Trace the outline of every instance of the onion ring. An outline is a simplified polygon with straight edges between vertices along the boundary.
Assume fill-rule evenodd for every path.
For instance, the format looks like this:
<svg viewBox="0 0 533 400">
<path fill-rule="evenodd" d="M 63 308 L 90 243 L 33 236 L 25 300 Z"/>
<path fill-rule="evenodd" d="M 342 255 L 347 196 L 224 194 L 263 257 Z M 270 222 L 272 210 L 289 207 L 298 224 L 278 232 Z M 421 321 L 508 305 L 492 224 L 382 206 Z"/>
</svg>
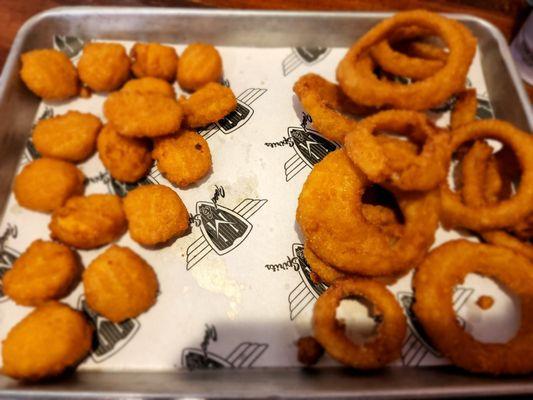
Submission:
<svg viewBox="0 0 533 400">
<path fill-rule="evenodd" d="M 498 203 L 478 207 L 465 205 L 458 194 L 451 191 L 449 185 L 445 182 L 441 187 L 441 214 L 442 222 L 448 227 L 464 227 L 478 232 L 510 226 L 516 224 L 533 212 L 533 158 L 530 151 L 533 147 L 533 137 L 510 124 L 503 121 L 493 120 L 479 120 L 463 126 L 456 130 L 451 137 L 451 149 L 452 153 L 464 143 L 468 141 L 485 138 L 492 138 L 501 141 L 514 151 L 522 171 L 521 182 L 515 195 Z"/>
<path fill-rule="evenodd" d="M 455 104 L 450 116 L 450 124 L 452 131 L 467 123 L 473 122 L 476 118 L 477 108 L 477 94 L 475 89 L 466 89 L 458 94 Z"/>
<path fill-rule="evenodd" d="M 306 245 L 322 260 L 340 271 L 368 276 L 390 275 L 407 271 L 421 261 L 434 240 L 434 234 L 438 224 L 438 191 L 399 193 L 395 195 L 405 220 L 401 237 L 391 234 L 368 222 L 364 217 L 361 210 L 361 197 L 365 188 L 370 184 L 361 171 L 355 168 L 343 150 L 338 150 L 329 154 L 313 168 L 304 185 L 299 198 L 296 218 L 307 241 Z"/>
<path fill-rule="evenodd" d="M 382 367 L 400 357 L 401 349 L 406 332 L 406 319 L 402 309 L 391 292 L 382 284 L 371 280 L 347 278 L 335 281 L 318 299 L 314 307 L 313 320 L 314 337 L 325 349 L 330 356 L 345 365 L 360 369 L 373 369 Z M 346 336 L 345 329 L 336 319 L 336 310 L 342 300 L 354 296 L 363 297 L 371 302 L 382 318 L 376 336 L 368 342 L 361 344 L 355 344 Z"/>
<path fill-rule="evenodd" d="M 432 251 L 417 269 L 413 281 L 416 301 L 413 310 L 434 345 L 456 365 L 468 371 L 493 374 L 526 373 L 533 371 L 533 290 L 533 266 L 526 258 L 507 249 L 490 245 L 473 243 L 462 240 L 448 242 Z M 452 303 L 454 287 L 462 283 L 467 273 L 477 273 L 496 279 L 514 293 L 521 300 L 521 325 L 516 335 L 506 343 L 482 343 L 473 338 L 458 322 Z"/>
<path fill-rule="evenodd" d="M 442 16 L 422 10 L 399 12 L 393 17 L 379 23 L 354 44 L 339 64 L 337 70 L 337 78 L 344 93 L 357 104 L 380 107 L 389 105 L 401 109 L 424 110 L 438 106 L 444 102 L 452 95 L 462 90 L 468 70 L 476 49 L 476 39 L 465 27 Z M 373 73 L 373 61 L 367 54 L 371 47 L 385 39 L 396 29 L 413 25 L 419 26 L 428 30 L 441 38 L 449 49 L 448 59 L 443 67 L 433 75 L 427 78 L 408 85 L 379 80 Z"/>
<path fill-rule="evenodd" d="M 392 186 L 404 190 L 430 190 L 436 187 L 446 176 L 449 160 L 448 141 L 450 135 L 440 132 L 424 114 L 411 111 L 390 110 L 381 112 L 365 119 L 360 122 L 352 133 L 347 136 L 345 140 L 346 150 L 352 161 L 364 172 L 368 179 L 374 182 Z M 410 157 L 392 157 L 394 147 L 390 149 L 378 143 L 373 135 L 381 130 L 388 130 L 401 134 L 418 143 L 424 143 L 420 154 L 415 154 Z"/>
<path fill-rule="evenodd" d="M 318 75 L 310 73 L 300 77 L 293 87 L 294 92 L 300 101 L 303 109 L 311 116 L 314 127 L 325 137 L 336 142 L 343 143 L 345 135 L 349 132 L 353 130 L 357 122 L 354 118 L 350 118 L 347 114 L 368 114 L 369 110 L 367 108 L 356 105 L 348 98 L 343 93 L 338 86 L 326 80 Z"/>
</svg>

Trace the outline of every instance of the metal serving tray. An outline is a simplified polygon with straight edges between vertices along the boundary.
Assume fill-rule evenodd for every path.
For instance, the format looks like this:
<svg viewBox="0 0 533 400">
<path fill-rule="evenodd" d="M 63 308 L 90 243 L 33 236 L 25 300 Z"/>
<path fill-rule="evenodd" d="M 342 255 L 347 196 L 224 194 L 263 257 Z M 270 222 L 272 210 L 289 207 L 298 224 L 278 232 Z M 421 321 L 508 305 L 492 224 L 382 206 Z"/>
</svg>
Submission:
<svg viewBox="0 0 533 400">
<path fill-rule="evenodd" d="M 18 76 L 20 53 L 34 48 L 51 47 L 53 35 L 76 35 L 81 37 L 180 43 L 202 40 L 217 45 L 259 47 L 315 46 L 346 47 L 381 19 L 389 17 L 392 13 L 362 13 L 272 12 L 180 9 L 78 7 L 74 8 L 58 8 L 35 16 L 26 22 L 17 35 L 0 79 L 0 214 L 4 212 L 14 173 L 40 102 L 26 90 Z M 0 398 L 272 398 L 421 398 L 518 395 L 533 394 L 533 382 L 531 377 L 492 378 L 465 373 L 452 367 L 432 367 L 428 368 L 390 368 L 374 372 L 354 372 L 339 367 L 312 371 L 296 368 L 230 369 L 187 372 L 79 372 L 71 377 L 47 384 L 25 385 L 0 376 Z M 471 28 L 479 41 L 482 66 L 490 99 L 497 117 L 508 121 L 530 132 L 533 126 L 531 106 L 512 61 L 507 44 L 498 29 L 486 21 L 468 15 L 453 15 Z"/>
</svg>

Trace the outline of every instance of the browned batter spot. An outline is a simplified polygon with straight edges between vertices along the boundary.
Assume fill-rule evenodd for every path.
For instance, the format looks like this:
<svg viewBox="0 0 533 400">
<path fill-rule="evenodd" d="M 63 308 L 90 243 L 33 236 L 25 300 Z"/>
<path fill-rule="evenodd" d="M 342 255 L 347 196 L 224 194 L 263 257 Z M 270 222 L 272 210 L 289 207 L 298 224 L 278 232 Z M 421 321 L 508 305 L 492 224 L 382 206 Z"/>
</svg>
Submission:
<svg viewBox="0 0 533 400">
<path fill-rule="evenodd" d="M 324 354 L 324 349 L 316 339 L 311 336 L 299 338 L 296 344 L 298 348 L 297 358 L 299 362 L 307 366 L 315 365 Z"/>
<path fill-rule="evenodd" d="M 476 304 L 479 308 L 483 310 L 487 310 L 491 308 L 493 306 L 494 302 L 494 301 L 493 297 L 486 295 L 482 295 L 477 299 Z"/>
</svg>

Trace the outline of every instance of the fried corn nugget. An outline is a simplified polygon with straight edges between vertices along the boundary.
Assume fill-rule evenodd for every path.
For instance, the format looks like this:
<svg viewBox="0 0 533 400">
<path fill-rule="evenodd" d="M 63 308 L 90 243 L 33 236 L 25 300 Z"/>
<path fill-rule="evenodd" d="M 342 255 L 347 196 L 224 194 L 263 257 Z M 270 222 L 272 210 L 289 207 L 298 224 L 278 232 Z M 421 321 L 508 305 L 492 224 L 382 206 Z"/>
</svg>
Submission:
<svg viewBox="0 0 533 400">
<path fill-rule="evenodd" d="M 77 95 L 79 91 L 78 73 L 69 58 L 62 52 L 52 49 L 42 49 L 25 52 L 21 57 L 22 67 L 20 71 L 21 78 L 26 85 L 33 93 L 42 98 L 48 100 L 63 100 Z"/>
<path fill-rule="evenodd" d="M 186 48 L 179 59 L 178 64 L 177 80 L 181 88 L 187 91 L 194 91 L 200 88 L 210 82 L 217 82 L 221 80 L 223 71 L 221 57 L 215 47 L 209 44 L 201 43 L 193 43 Z"/>
<path fill-rule="evenodd" d="M 207 141 L 200 135 L 193 131 L 183 130 L 177 134 L 155 139 L 152 155 L 157 161 L 157 166 L 160 172 L 171 182 L 179 187 L 184 188 L 198 181 L 209 173 L 212 166 L 212 162 L 210 150 Z"/>
<path fill-rule="evenodd" d="M 149 171 L 153 161 L 151 154 L 151 143 L 146 138 L 132 138 L 119 135 L 111 125 L 106 124 L 98 136 L 97 144 L 99 157 L 113 178 L 125 182 L 134 182 L 145 176 Z"/>
<path fill-rule="evenodd" d="M 167 135 L 178 131 L 180 127 L 183 113 L 181 107 L 175 99 L 156 94 L 143 94 L 135 92 L 124 91 L 121 91 L 110 94 L 104 104 L 104 113 L 106 117 L 119 133 L 125 136 L 138 137 L 153 137 Z"/>
<path fill-rule="evenodd" d="M 140 244 L 150 246 L 165 242 L 177 236 L 181 236 L 189 227 L 189 216 L 186 208 L 178 194 L 168 187 L 161 185 L 144 185 L 138 187 L 128 193 L 124 200 L 124 209 L 129 225 L 129 231 L 132 238 Z"/>
<path fill-rule="evenodd" d="M 184 111 L 184 117 L 185 125 L 191 128 L 201 127 L 217 121 L 227 115 L 237 107 L 237 101 L 231 89 L 220 84 L 216 83 L 208 83 L 189 97 L 189 98 L 179 101 Z"/>
<path fill-rule="evenodd" d="M 55 210 L 53 214 L 49 227 L 52 238 L 74 247 L 82 249 L 90 249 L 99 247 L 112 242 L 120 237 L 126 231 L 127 223 L 122 206 L 122 201 L 118 196 L 105 194 L 94 194 L 87 196 L 80 196 L 69 199 L 64 206 Z"/>
<path fill-rule="evenodd" d="M 145 260 L 128 248 L 114 245 L 93 260 L 82 276 L 87 304 L 92 309 L 103 316 L 114 322 L 121 322 L 127 319 L 136 317 L 147 310 L 155 304 L 158 290 L 158 283 L 156 275 L 153 269 Z"/>
<path fill-rule="evenodd" d="M 59 375 L 70 367 L 74 367 L 87 356 L 92 347 L 93 328 L 81 313 L 64 304 L 57 302 L 49 302 L 37 308 L 11 329 L 3 343 L 2 351 L 3 361 L 3 373 L 13 378 L 32 381 L 53 377 Z"/>
<path fill-rule="evenodd" d="M 102 92 L 112 91 L 120 87 L 129 78 L 130 60 L 123 45 L 115 43 L 89 43 L 84 46 L 83 53 L 78 63 L 78 70 L 79 76 L 82 82 L 95 91 Z"/>
<path fill-rule="evenodd" d="M 166 80 L 171 82 L 175 81 L 178 61 L 178 57 L 174 48 L 156 43 L 136 43 L 132 48 L 130 52 L 133 63 L 131 68 L 134 75 L 139 78 L 148 76 Z"/>
<path fill-rule="evenodd" d="M 3 287 L 4 293 L 19 305 L 30 306 L 36 306 L 50 300 L 57 300 L 67 295 L 80 278 L 81 266 L 75 253 L 68 247 L 59 243 L 35 240 L 14 263 L 11 269 L 6 272 L 3 278 Z"/>
<path fill-rule="evenodd" d="M 150 77 L 145 77 L 143 78 L 130 80 L 122 87 L 121 91 L 133 92 L 143 94 L 157 94 L 171 98 L 175 98 L 175 93 L 174 89 L 171 84 L 164 80 L 156 78 Z"/>
<path fill-rule="evenodd" d="M 43 156 L 55 158 L 73 162 L 79 162 L 85 160 L 94 153 L 96 145 L 96 138 L 102 126 L 101 121 L 95 116 L 89 113 L 81 113 L 77 111 L 70 111 L 65 114 L 42 120 L 37 123 L 32 135 L 32 140 L 36 150 Z"/>
<path fill-rule="evenodd" d="M 40 158 L 26 165 L 19 174 L 15 177 L 13 190 L 16 199 L 21 206 L 32 210 L 44 212 L 51 212 L 60 207 L 72 196 L 84 194 L 84 175 L 77 167 L 70 163 L 61 160 L 57 160 L 49 158 Z"/>
</svg>

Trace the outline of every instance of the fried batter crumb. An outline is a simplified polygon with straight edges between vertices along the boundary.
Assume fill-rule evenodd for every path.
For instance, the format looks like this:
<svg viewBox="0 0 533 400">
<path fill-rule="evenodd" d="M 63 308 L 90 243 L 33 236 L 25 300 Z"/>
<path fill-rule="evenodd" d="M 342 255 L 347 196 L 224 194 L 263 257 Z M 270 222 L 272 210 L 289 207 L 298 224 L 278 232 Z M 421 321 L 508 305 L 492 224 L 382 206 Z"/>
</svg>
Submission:
<svg viewBox="0 0 533 400">
<path fill-rule="evenodd" d="M 487 310 L 491 308 L 493 306 L 494 302 L 494 301 L 493 297 L 486 295 L 482 295 L 477 299 L 476 304 L 479 308 L 483 310 Z"/>
<path fill-rule="evenodd" d="M 317 363 L 324 354 L 324 348 L 320 344 L 315 338 L 311 336 L 299 338 L 296 344 L 298 348 L 297 357 L 298 361 L 306 366 L 311 366 Z"/>
</svg>

